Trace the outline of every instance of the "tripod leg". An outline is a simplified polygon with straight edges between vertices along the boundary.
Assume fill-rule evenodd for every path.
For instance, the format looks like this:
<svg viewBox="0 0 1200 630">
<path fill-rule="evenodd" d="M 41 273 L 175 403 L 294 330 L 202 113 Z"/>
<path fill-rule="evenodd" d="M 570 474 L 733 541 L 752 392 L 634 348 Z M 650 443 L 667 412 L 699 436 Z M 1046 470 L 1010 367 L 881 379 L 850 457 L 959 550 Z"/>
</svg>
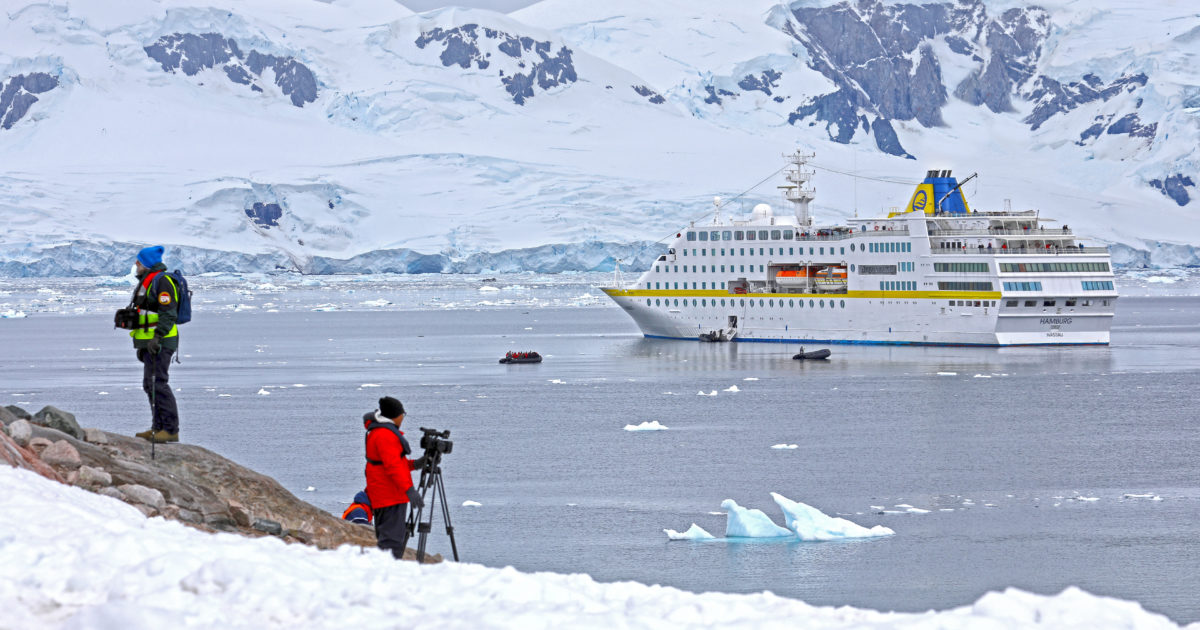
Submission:
<svg viewBox="0 0 1200 630">
<path fill-rule="evenodd" d="M 432 523 L 434 512 L 431 502 L 430 505 L 428 522 L 421 522 L 418 519 L 418 545 L 416 558 L 419 563 L 423 562 L 427 540 L 432 527 Z M 432 487 L 433 491 L 429 501 L 437 501 L 437 484 L 436 486 L 437 473 L 436 472 L 431 475 L 430 481 L 423 490 L 427 490 Z M 423 494 L 422 498 L 425 498 Z"/>
<path fill-rule="evenodd" d="M 455 540 L 446 498 L 446 494 L 442 477 L 439 475 L 436 480 L 438 488 L 442 497 L 442 503 L 441 503 L 443 518 L 446 528 L 446 532 L 450 540 L 454 559 L 457 563 L 459 560 Z"/>
</svg>

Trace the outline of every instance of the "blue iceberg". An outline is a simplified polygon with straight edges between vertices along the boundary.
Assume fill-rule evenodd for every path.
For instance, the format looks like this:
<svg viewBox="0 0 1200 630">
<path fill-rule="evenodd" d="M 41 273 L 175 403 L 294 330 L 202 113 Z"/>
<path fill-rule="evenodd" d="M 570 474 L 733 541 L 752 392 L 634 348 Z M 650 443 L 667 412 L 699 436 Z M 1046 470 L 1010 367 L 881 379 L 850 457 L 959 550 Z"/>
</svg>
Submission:
<svg viewBox="0 0 1200 630">
<path fill-rule="evenodd" d="M 744 508 L 740 506 L 733 499 L 726 499 L 721 504 L 721 508 L 727 511 L 727 522 L 726 537 L 763 538 L 773 538 L 793 536 L 793 532 L 777 525 L 761 510 Z"/>
<path fill-rule="evenodd" d="M 670 540 L 705 540 L 714 539 L 715 537 L 699 526 L 693 523 L 689 529 L 684 532 L 680 532 L 670 529 L 663 530 L 667 535 Z"/>
<path fill-rule="evenodd" d="M 770 494 L 784 513 L 786 522 L 791 531 L 803 541 L 824 541 L 855 538 L 867 538 L 894 535 L 893 529 L 879 525 L 867 528 L 842 518 L 832 517 L 809 505 L 791 500 L 777 493 Z"/>
</svg>

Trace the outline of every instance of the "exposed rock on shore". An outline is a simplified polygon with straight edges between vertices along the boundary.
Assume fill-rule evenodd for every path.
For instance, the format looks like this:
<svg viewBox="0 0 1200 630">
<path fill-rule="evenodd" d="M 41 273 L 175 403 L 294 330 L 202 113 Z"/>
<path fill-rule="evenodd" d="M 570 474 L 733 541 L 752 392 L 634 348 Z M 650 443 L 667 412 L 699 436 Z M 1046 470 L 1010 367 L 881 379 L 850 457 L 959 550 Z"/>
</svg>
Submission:
<svg viewBox="0 0 1200 630">
<path fill-rule="evenodd" d="M 73 415 L 49 406 L 32 415 L 18 407 L 0 407 L 0 460 L 8 465 L 28 469 L 55 481 L 73 485 L 132 504 L 148 516 L 162 516 L 208 532 L 222 531 L 257 537 L 269 535 L 322 548 L 334 548 L 346 543 L 372 548 L 376 546 L 372 527 L 350 523 L 296 498 L 273 479 L 239 465 L 204 448 L 186 444 L 158 445 L 151 461 L 151 445 L 146 440 L 110 433 L 94 428 L 81 429 Z M 426 562 L 441 562 L 441 556 L 427 557 Z M 412 549 L 406 550 L 406 558 L 415 555 Z"/>
</svg>

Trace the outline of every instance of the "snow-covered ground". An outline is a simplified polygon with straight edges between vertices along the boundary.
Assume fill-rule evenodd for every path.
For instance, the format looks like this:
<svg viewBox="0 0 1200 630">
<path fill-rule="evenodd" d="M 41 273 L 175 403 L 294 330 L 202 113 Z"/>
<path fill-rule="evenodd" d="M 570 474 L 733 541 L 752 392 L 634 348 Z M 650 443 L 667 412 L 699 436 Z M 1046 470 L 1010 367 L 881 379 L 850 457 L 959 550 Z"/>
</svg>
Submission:
<svg viewBox="0 0 1200 630">
<path fill-rule="evenodd" d="M 206 534 L 160 518 L 149 519 L 125 503 L 47 480 L 29 471 L 0 467 L 0 610 L 0 628 L 127 630 L 171 628 L 287 628 L 404 627 L 473 628 L 824 628 L 989 629 L 1042 628 L 1069 629 L 1137 628 L 1143 630 L 1178 628 L 1168 618 L 1143 610 L 1137 603 L 1095 596 L 1073 587 L 1050 597 L 1011 589 L 986 594 L 970 606 L 918 614 L 881 612 L 847 607 L 818 607 L 766 593 L 755 594 L 689 593 L 678 589 L 627 582 L 602 584 L 583 574 L 526 573 L 451 562 L 430 566 L 395 561 L 384 552 L 347 547 L 326 552 L 269 538 L 251 539 L 231 534 Z"/>
</svg>

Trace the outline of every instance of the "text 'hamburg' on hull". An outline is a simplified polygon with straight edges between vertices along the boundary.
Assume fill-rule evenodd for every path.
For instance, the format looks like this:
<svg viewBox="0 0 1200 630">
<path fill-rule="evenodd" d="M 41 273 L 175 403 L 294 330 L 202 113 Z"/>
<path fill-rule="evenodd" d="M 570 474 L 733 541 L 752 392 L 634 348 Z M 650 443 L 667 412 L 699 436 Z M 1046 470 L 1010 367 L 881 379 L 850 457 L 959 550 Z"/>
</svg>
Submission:
<svg viewBox="0 0 1200 630">
<path fill-rule="evenodd" d="M 711 225 L 692 225 L 678 233 L 668 249 L 633 285 L 623 286 L 619 280 L 601 289 L 631 316 L 646 336 L 695 340 L 699 335 L 720 332 L 733 341 L 1005 346 L 1024 345 L 1107 345 L 1117 297 L 1108 249 L 1083 246 L 1067 225 L 1049 227 L 1038 211 L 974 211 L 967 204 L 960 184 L 949 170 L 929 171 L 904 208 L 885 217 L 851 220 L 842 225 L 814 226 L 808 211 L 816 192 L 809 186 L 813 173 L 806 166 L 812 154 L 792 153 L 783 197 L 794 206 L 794 216 L 775 215 L 767 204 L 758 204 L 747 219 L 723 221 L 719 209 Z"/>
</svg>

